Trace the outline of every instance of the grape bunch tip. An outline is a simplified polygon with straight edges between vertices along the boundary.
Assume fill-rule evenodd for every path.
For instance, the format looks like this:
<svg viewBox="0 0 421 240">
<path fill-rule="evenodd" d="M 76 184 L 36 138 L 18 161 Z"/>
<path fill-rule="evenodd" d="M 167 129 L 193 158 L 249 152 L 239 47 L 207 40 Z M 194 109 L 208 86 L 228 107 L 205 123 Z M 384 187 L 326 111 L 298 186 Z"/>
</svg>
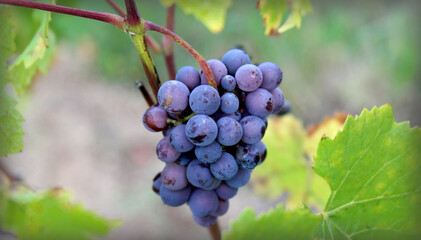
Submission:
<svg viewBox="0 0 421 240">
<path fill-rule="evenodd" d="M 166 164 L 163 170 L 154 177 L 152 189 L 161 197 L 164 204 L 174 207 L 188 204 L 193 216 L 194 221 L 200 226 L 209 227 L 217 222 L 217 217 L 225 214 L 229 207 L 229 199 L 235 196 L 240 188 L 248 183 L 253 169 L 264 161 L 266 157 L 266 147 L 262 140 L 267 127 L 267 117 L 271 114 L 283 115 L 289 111 L 290 104 L 285 102 L 283 92 L 277 87 L 282 83 L 283 74 L 280 68 L 275 63 L 266 62 L 256 65 L 251 64 L 249 56 L 241 49 L 232 49 L 225 53 L 221 60 L 212 59 L 208 62 L 216 81 L 217 89 L 207 84 L 206 76 L 190 66 L 185 66 L 179 69 L 174 80 L 169 80 L 160 86 L 157 97 L 159 104 L 148 108 L 143 116 L 143 123 L 146 129 L 153 132 L 162 131 L 164 136 L 157 145 L 156 150 L 158 158 Z"/>
</svg>

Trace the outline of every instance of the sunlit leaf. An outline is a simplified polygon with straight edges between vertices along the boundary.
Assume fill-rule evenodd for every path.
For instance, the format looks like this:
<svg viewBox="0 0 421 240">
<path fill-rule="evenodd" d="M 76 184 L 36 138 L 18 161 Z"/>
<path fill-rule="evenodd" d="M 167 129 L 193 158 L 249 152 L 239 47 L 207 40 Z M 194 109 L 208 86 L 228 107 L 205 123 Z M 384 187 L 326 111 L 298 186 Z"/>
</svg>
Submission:
<svg viewBox="0 0 421 240">
<path fill-rule="evenodd" d="M 225 24 L 226 16 L 228 8 L 232 5 L 232 0 L 204 0 L 200 1 L 190 0 L 161 0 L 162 4 L 167 7 L 174 4 L 178 5 L 186 14 L 192 14 L 199 20 L 213 33 L 217 33 L 223 30 Z"/>
<path fill-rule="evenodd" d="M 0 225 L 2 229 L 13 232 L 20 239 L 92 239 L 93 236 L 104 236 L 108 234 L 112 228 L 119 224 L 115 221 L 111 221 L 101 217 L 92 212 L 87 210 L 81 204 L 75 204 L 71 202 L 71 193 L 60 189 L 55 189 L 44 192 L 35 192 L 22 186 L 11 189 L 0 188 Z"/>
<path fill-rule="evenodd" d="M 301 18 L 312 10 L 310 0 L 259 0 L 257 5 L 259 9 L 260 7 L 262 17 L 266 28 L 265 35 L 274 35 L 282 33 L 287 31 L 295 27 L 300 29 L 301 25 Z M 283 21 L 284 17 L 287 20 Z"/>
</svg>

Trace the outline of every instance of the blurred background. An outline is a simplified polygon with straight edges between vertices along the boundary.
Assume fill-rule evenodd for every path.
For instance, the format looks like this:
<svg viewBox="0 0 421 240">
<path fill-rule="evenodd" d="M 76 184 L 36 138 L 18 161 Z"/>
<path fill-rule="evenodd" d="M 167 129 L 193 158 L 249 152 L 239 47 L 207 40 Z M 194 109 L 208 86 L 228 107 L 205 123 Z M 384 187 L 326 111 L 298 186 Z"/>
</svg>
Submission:
<svg viewBox="0 0 421 240">
<path fill-rule="evenodd" d="M 58 46 L 52 65 L 47 75 L 37 77 L 28 93 L 19 99 L 19 107 L 25 119 L 24 149 L 22 153 L 13 155 L 1 160 L 3 165 L 34 189 L 41 190 L 59 185 L 72 191 L 76 201 L 108 218 L 123 220 L 122 226 L 114 231 L 106 239 L 210 239 L 207 231 L 194 223 L 188 207 L 171 208 L 163 205 L 160 198 L 151 191 L 152 178 L 165 166 L 155 155 L 155 146 L 162 136 L 160 133 L 150 133 L 142 126 L 141 117 L 147 106 L 140 93 L 133 85 L 136 80 L 147 82 L 138 55 L 128 36 L 114 27 L 95 21 L 53 14 L 51 26 L 56 35 Z M 337 111 L 358 115 L 363 108 L 392 104 L 397 122 L 410 120 L 412 126 L 421 125 L 420 27 L 420 3 L 416 1 L 312 1 L 313 12 L 303 18 L 301 30 L 294 29 L 276 37 L 265 36 L 263 23 L 255 1 L 234 1 L 228 11 L 225 28 L 220 34 L 211 34 L 203 24 L 177 7 L 175 18 L 175 32 L 182 37 L 207 59 L 220 58 L 232 47 L 242 44 L 254 63 L 269 61 L 277 63 L 284 70 L 284 80 L 280 87 L 292 105 L 294 115 L 302 120 L 305 125 L 314 124 Z M 283 197 L 269 200 L 255 194 L 251 186 L 245 186 L 231 202 L 229 212 L 220 219 L 221 229 L 228 229 L 230 220 L 236 219 L 245 206 L 253 206 L 258 212 L 265 211 L 281 202 Z M 37 29 L 31 10 L 12 8 L 16 24 L 18 50 L 28 43 Z M 143 18 L 165 26 L 166 9 L 157 1 L 142 0 L 137 3 Z M 58 1 L 58 4 L 93 10 L 114 12 L 104 1 Z M 193 58 L 181 47 L 174 46 L 176 68 L 189 65 L 199 68 Z M 163 56 L 151 53 L 162 81 L 168 80 Z M 157 40 L 161 40 L 160 34 L 150 33 Z"/>
</svg>

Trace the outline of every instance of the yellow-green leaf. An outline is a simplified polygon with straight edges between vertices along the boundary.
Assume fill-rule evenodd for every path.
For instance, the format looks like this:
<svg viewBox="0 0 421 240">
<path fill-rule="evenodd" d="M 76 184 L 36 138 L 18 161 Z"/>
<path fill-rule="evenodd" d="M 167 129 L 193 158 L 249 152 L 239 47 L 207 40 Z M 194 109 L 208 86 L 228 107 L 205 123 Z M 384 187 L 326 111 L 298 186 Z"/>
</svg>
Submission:
<svg viewBox="0 0 421 240">
<path fill-rule="evenodd" d="M 167 7 L 173 4 L 177 5 L 187 14 L 192 14 L 200 21 L 213 33 L 217 33 L 223 30 L 225 24 L 226 16 L 228 8 L 232 5 L 232 0 L 203 0 L 199 1 L 193 0 L 161 0 L 162 4 Z"/>
<path fill-rule="evenodd" d="M 301 17 L 312 11 L 310 0 L 258 0 L 258 8 L 260 8 L 264 24 L 266 28 L 265 35 L 274 35 L 282 33 L 287 31 L 295 27 L 300 29 L 301 25 Z M 284 17 L 287 20 L 283 21 Z"/>
</svg>

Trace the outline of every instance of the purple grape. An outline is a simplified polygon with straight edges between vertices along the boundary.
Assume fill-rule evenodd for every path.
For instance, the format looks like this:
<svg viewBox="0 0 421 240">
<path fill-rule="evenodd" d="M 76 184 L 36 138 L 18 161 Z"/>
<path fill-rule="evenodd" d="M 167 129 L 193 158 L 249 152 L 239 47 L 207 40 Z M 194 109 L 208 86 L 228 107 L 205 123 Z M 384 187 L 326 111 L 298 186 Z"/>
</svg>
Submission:
<svg viewBox="0 0 421 240">
<path fill-rule="evenodd" d="M 241 140 L 245 143 L 248 144 L 254 144 L 260 141 L 263 137 L 265 133 L 266 129 L 265 123 L 264 122 L 261 118 L 251 115 L 240 120 L 240 123 L 243 129 L 243 135 Z"/>
<path fill-rule="evenodd" d="M 239 122 L 234 119 L 230 117 L 223 117 L 217 121 L 218 131 L 217 141 L 222 145 L 227 146 L 232 146 L 238 143 L 241 139 L 243 134 L 243 130 Z"/>
<path fill-rule="evenodd" d="M 159 172 L 153 179 L 153 181 L 152 190 L 159 195 L 159 191 L 162 184 L 161 176 L 161 172 Z"/>
<path fill-rule="evenodd" d="M 190 66 L 185 66 L 181 68 L 180 68 L 176 74 L 176 75 L 175 79 L 179 81 L 184 83 L 189 89 L 191 91 L 196 87 L 200 85 L 201 80 L 200 79 L 200 75 L 198 71 L 194 67 Z"/>
<path fill-rule="evenodd" d="M 187 166 L 194 158 L 191 153 L 183 153 L 176 162 L 181 165 L 183 166 Z"/>
<path fill-rule="evenodd" d="M 280 68 L 275 63 L 269 62 L 265 62 L 258 65 L 258 67 L 261 71 L 263 76 L 263 81 L 260 87 L 268 90 L 272 90 L 278 87 L 280 84 L 282 80 L 283 76 L 283 74 Z"/>
<path fill-rule="evenodd" d="M 219 199 L 218 207 L 215 213 L 214 212 L 214 216 L 221 216 L 225 214 L 228 210 L 229 206 L 229 201 L 227 200 Z"/>
<path fill-rule="evenodd" d="M 233 188 L 239 188 L 247 184 L 250 178 L 251 173 L 252 171 L 251 169 L 239 168 L 237 174 L 231 179 L 224 182 L 229 186 Z"/>
<path fill-rule="evenodd" d="M 232 49 L 225 53 L 221 60 L 225 65 L 227 67 L 228 71 L 229 74 L 234 76 L 236 72 L 241 66 L 246 64 L 250 64 L 250 59 L 248 55 L 243 51 L 239 49 Z"/>
<path fill-rule="evenodd" d="M 213 190 L 217 188 L 222 182 L 222 180 L 218 179 L 215 180 L 217 181 L 213 181 L 212 185 L 204 187 L 203 187 L 200 189 L 207 190 Z"/>
<path fill-rule="evenodd" d="M 156 149 L 156 153 L 159 159 L 167 163 L 176 161 L 180 156 L 181 154 L 171 147 L 169 137 L 165 137 L 161 139 L 157 145 Z"/>
<path fill-rule="evenodd" d="M 174 207 L 180 206 L 187 202 L 189 200 L 192 190 L 191 186 L 189 185 L 188 185 L 184 188 L 180 190 L 174 191 L 167 189 L 165 186 L 161 185 L 160 190 L 160 194 L 161 198 L 164 203 L 165 204 Z"/>
<path fill-rule="evenodd" d="M 282 116 L 290 112 L 291 110 L 291 103 L 289 101 L 285 101 L 283 105 L 280 110 L 276 113 L 276 115 L 281 116 Z"/>
<path fill-rule="evenodd" d="M 233 76 L 229 75 L 225 75 L 221 80 L 221 85 L 224 90 L 230 92 L 234 91 L 236 87 L 236 80 Z"/>
<path fill-rule="evenodd" d="M 146 129 L 152 132 L 156 132 L 164 130 L 167 126 L 167 122 L 166 121 L 168 117 L 168 115 L 166 111 L 162 108 L 158 106 L 151 106 L 150 108 L 146 110 L 143 116 L 143 123 Z"/>
<path fill-rule="evenodd" d="M 169 138 L 171 146 L 178 152 L 183 153 L 183 152 L 187 152 L 191 150 L 195 147 L 194 144 L 191 143 L 186 136 L 185 130 L 186 126 L 187 125 L 183 124 L 175 127 L 171 132 Z"/>
<path fill-rule="evenodd" d="M 189 103 L 190 107 L 195 113 L 200 114 L 211 115 L 217 111 L 220 105 L 220 97 L 218 91 L 214 88 L 209 85 L 201 85 L 197 87 L 191 92 Z"/>
<path fill-rule="evenodd" d="M 217 125 L 213 119 L 208 116 L 204 115 L 196 115 L 189 119 L 186 125 L 186 135 L 189 140 L 194 144 L 198 146 L 206 146 L 212 143 L 216 138 L 218 134 L 218 129 Z"/>
<path fill-rule="evenodd" d="M 235 94 L 231 93 L 226 93 L 222 95 L 221 100 L 220 108 L 222 112 L 227 114 L 231 114 L 235 113 L 238 109 L 239 105 L 239 100 L 237 96 Z"/>
<path fill-rule="evenodd" d="M 213 215 L 216 211 L 219 203 L 218 198 L 215 192 L 214 191 L 210 191 L 199 189 L 195 189 L 192 193 L 190 197 L 189 204 L 190 209 L 194 216 L 200 217 L 204 217 Z"/>
<path fill-rule="evenodd" d="M 214 76 L 216 83 L 217 86 L 219 86 L 221 82 L 221 80 L 226 74 L 227 76 L 227 69 L 225 65 L 220 61 L 216 59 L 211 59 L 207 61 L 207 62 Z M 206 85 L 207 84 L 207 80 L 203 72 L 201 74 L 201 83 L 202 85 Z"/>
<path fill-rule="evenodd" d="M 231 198 L 235 196 L 237 194 L 238 190 L 238 188 L 235 188 L 231 187 L 225 183 L 223 182 L 215 189 L 216 195 L 217 193 L 218 198 L 226 200 Z"/>
<path fill-rule="evenodd" d="M 237 148 L 236 155 L 236 159 L 238 164 L 241 168 L 252 169 L 254 168 L 260 163 L 261 159 L 259 148 L 257 145 L 253 144 L 254 145 L 241 145 Z"/>
<path fill-rule="evenodd" d="M 186 172 L 187 178 L 190 183 L 194 186 L 200 188 L 211 188 L 215 186 L 215 188 L 217 187 L 215 182 L 218 182 L 218 178 L 217 180 L 212 174 L 209 168 L 208 164 L 203 163 L 200 161 L 196 159 L 195 159 L 191 161 L 187 167 Z"/>
<path fill-rule="evenodd" d="M 187 186 L 188 185 L 188 181 L 186 175 L 186 167 L 184 166 L 179 165 L 175 163 L 170 163 L 165 166 L 165 167 L 162 172 L 161 177 L 163 187 L 164 186 L 168 189 L 173 191 L 180 190 Z"/>
<path fill-rule="evenodd" d="M 157 95 L 159 104 L 165 111 L 172 113 L 180 113 L 186 109 L 188 105 L 188 102 L 190 93 L 188 88 L 184 83 L 175 80 L 171 80 L 166 82 L 160 87 Z"/>
<path fill-rule="evenodd" d="M 215 121 L 217 121 L 223 117 L 230 117 L 236 120 L 236 121 L 240 121 L 241 117 L 242 117 L 240 112 L 237 109 L 237 111 L 231 114 L 228 114 L 218 111 L 213 115 L 213 119 L 214 117 Z"/>
<path fill-rule="evenodd" d="M 265 144 L 261 141 L 256 144 L 259 149 L 260 155 L 260 160 L 258 164 L 260 164 L 266 159 L 267 153 L 267 149 Z"/>
<path fill-rule="evenodd" d="M 261 84 L 263 79 L 262 74 L 260 70 L 257 66 L 251 64 L 247 64 L 242 66 L 236 71 L 235 78 L 236 79 L 238 88 L 242 90 L 247 92 L 251 92 L 259 88 Z"/>
<path fill-rule="evenodd" d="M 198 160 L 205 163 L 212 163 L 218 160 L 222 155 L 222 146 L 217 142 L 215 141 L 209 145 L 205 146 L 196 146 L 195 150 L 195 154 Z"/>
<path fill-rule="evenodd" d="M 245 104 L 248 112 L 254 115 L 258 116 L 262 118 L 266 117 L 272 113 L 274 107 L 273 98 L 273 97 L 268 90 L 259 88 L 255 91 L 248 94 L 246 98 Z"/>
<path fill-rule="evenodd" d="M 171 126 L 169 126 L 165 129 L 162 131 L 163 136 L 165 137 L 169 137 L 169 136 L 171 132 L 174 127 L 172 124 Z"/>
<path fill-rule="evenodd" d="M 272 108 L 274 108 L 272 113 L 276 114 L 277 113 L 280 111 L 283 106 L 285 101 L 284 98 L 283 92 L 278 88 L 276 88 L 270 91 L 273 97 L 273 101 L 274 107 Z"/>
<path fill-rule="evenodd" d="M 197 216 L 193 215 L 193 218 L 195 222 L 199 225 L 203 227 L 209 227 L 215 224 L 217 220 L 217 217 L 213 216 L 207 216 L 202 218 Z"/>
<path fill-rule="evenodd" d="M 238 165 L 234 157 L 230 154 L 226 152 L 223 152 L 221 158 L 220 158 L 215 162 L 211 164 L 210 165 L 210 169 L 213 175 L 217 178 L 223 180 L 228 180 L 234 177 L 238 170 Z"/>
</svg>

